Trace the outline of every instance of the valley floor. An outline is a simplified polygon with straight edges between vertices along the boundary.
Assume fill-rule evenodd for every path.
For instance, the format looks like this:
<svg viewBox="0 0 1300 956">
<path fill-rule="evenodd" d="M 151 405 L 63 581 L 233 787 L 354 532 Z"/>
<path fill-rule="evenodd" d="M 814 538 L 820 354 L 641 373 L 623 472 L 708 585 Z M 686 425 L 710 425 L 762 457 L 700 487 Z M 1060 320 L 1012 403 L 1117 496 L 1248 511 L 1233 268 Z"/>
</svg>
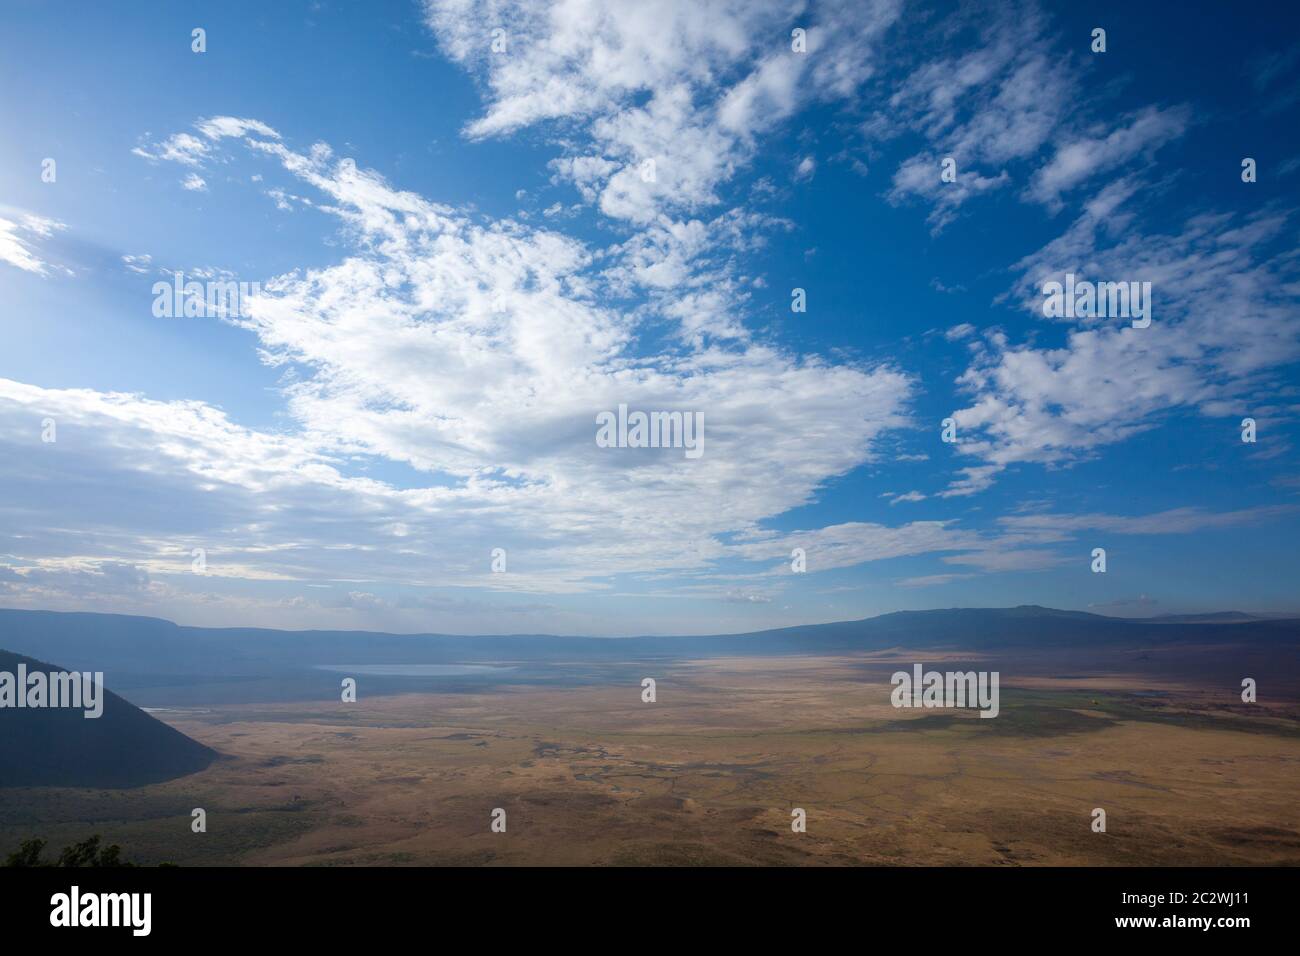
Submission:
<svg viewBox="0 0 1300 956">
<path fill-rule="evenodd" d="M 639 682 L 616 686 L 511 686 L 480 693 L 425 693 L 367 698 L 362 680 L 358 703 L 217 706 L 157 715 L 224 755 L 206 771 L 167 783 L 129 790 L 0 790 L 0 851 L 9 852 L 24 837 L 42 836 L 55 848 L 98 832 L 137 862 L 212 865 L 562 864 L 993 865 L 1300 864 L 1300 706 L 1295 699 L 1242 705 L 1231 680 L 1212 667 L 1158 679 L 1113 668 L 1071 669 L 1047 660 L 1003 672 L 1001 717 L 982 721 L 975 712 L 896 710 L 889 704 L 889 673 L 911 665 L 886 654 L 836 658 L 743 658 L 647 665 L 658 683 L 656 703 L 642 703 Z M 191 809 L 206 810 L 207 833 L 191 833 Z M 807 833 L 791 832 L 792 809 L 806 810 Z M 1093 808 L 1106 810 L 1107 832 L 1092 832 Z M 490 830 L 494 808 L 506 810 L 506 833 Z"/>
</svg>

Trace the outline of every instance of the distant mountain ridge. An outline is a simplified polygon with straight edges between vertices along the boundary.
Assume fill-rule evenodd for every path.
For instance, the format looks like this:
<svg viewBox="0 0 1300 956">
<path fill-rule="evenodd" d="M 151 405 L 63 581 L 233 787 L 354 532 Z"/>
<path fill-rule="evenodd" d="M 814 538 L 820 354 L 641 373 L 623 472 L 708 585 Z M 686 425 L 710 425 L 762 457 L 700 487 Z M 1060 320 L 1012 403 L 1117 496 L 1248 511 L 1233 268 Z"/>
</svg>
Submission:
<svg viewBox="0 0 1300 956">
<path fill-rule="evenodd" d="M 1020 649 L 1124 651 L 1186 644 L 1300 647 L 1300 620 L 1240 619 L 1234 614 L 1230 620 L 1126 619 L 1033 606 L 1007 608 L 902 611 L 862 620 L 713 636 L 600 638 L 545 635 L 468 636 L 347 631 L 284 631 L 272 629 L 184 627 L 162 619 L 107 614 L 0 609 L 0 646 L 79 670 L 104 671 L 107 684 L 139 704 L 167 707 L 338 699 L 340 676 L 336 668 L 357 666 L 368 694 L 481 689 L 495 683 L 563 685 L 641 679 L 646 663 L 722 657 L 847 654 L 913 648 L 975 654 L 1015 652 Z M 491 665 L 475 672 L 416 679 L 410 665 L 465 665 Z"/>
<path fill-rule="evenodd" d="M 544 634 L 482 636 L 315 630 L 293 631 L 259 628 L 206 628 L 183 626 L 162 619 L 111 614 L 0 609 L 0 644 L 22 653 L 44 654 L 82 669 L 110 670 L 125 664 L 154 673 L 190 673 L 215 668 L 222 674 L 262 675 L 270 669 L 364 659 L 372 663 L 420 663 L 496 659 L 541 660 L 574 656 L 578 659 L 715 656 L 721 653 L 780 654 L 915 646 L 981 649 L 1000 647 L 1171 640 L 1224 641 L 1296 637 L 1300 620 L 1255 618 L 1235 612 L 1213 615 L 1128 619 L 1028 605 L 1008 608 L 960 608 L 894 612 L 862 620 L 787 627 L 747 633 L 702 636 L 572 637 Z"/>
</svg>

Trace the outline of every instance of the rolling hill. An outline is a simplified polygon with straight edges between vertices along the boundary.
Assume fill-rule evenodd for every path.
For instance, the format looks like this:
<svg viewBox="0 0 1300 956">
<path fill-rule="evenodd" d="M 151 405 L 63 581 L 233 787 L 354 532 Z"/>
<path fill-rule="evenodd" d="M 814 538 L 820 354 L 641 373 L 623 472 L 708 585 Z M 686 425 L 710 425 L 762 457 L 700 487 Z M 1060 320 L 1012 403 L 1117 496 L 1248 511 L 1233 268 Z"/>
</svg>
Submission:
<svg viewBox="0 0 1300 956">
<path fill-rule="evenodd" d="M 125 788 L 163 781 L 205 769 L 218 754 L 189 738 L 108 690 L 102 689 L 103 711 L 100 717 L 88 720 L 79 708 L 0 708 L 0 788 L 27 786 Z M 15 674 L 19 664 L 25 664 L 28 671 L 52 672 L 62 668 L 0 648 L 0 670 Z"/>
</svg>

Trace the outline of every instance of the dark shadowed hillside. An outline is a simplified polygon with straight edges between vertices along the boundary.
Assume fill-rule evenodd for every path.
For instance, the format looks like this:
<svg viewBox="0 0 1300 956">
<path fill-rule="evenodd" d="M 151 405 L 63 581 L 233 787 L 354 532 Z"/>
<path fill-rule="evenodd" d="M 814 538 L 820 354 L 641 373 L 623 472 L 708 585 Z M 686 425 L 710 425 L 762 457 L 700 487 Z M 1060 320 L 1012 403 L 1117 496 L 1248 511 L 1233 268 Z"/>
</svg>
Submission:
<svg viewBox="0 0 1300 956">
<path fill-rule="evenodd" d="M 66 708 L 0 708 L 0 787 L 33 786 L 59 786 L 109 788 L 133 787 L 163 781 L 205 769 L 217 753 L 171 728 L 115 694 L 101 688 L 103 711 L 99 718 L 87 719 L 82 710 Z M 0 649 L 0 670 L 15 674 L 20 663 L 31 671 L 51 672 L 61 668 Z"/>
</svg>

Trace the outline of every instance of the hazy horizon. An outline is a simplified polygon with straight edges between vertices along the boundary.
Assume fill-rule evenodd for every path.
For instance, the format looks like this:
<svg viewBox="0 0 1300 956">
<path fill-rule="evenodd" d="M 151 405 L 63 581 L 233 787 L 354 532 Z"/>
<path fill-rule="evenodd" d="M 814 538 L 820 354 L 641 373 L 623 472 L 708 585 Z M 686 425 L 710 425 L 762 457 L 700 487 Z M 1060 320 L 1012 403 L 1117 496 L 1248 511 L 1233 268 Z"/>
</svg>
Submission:
<svg viewBox="0 0 1300 956">
<path fill-rule="evenodd" d="M 1234 608 L 1190 614 L 1160 613 L 1130 616 L 1107 614 L 1075 608 L 1059 608 L 1023 604 L 1021 605 L 906 608 L 883 612 L 865 617 L 806 622 L 753 629 L 748 631 L 681 631 L 602 633 L 566 633 L 530 630 L 511 632 L 453 632 L 432 628 L 404 631 L 388 631 L 384 629 L 352 627 L 320 628 L 269 627 L 251 624 L 210 625 L 192 623 L 158 616 L 115 612 L 38 608 L 0 607 L 0 613 L 9 611 L 40 612 L 56 614 L 92 614 L 153 619 L 181 627 L 205 630 L 230 630 L 234 629 L 273 630 L 289 633 L 326 630 L 347 633 L 405 636 L 491 637 L 566 637 L 607 639 L 611 640 L 662 637 L 713 637 L 742 636 L 763 631 L 865 622 L 889 615 L 949 611 L 1012 611 L 1026 609 L 1056 612 L 1087 614 L 1111 620 L 1140 622 L 1165 619 L 1194 619 L 1230 615 L 1243 615 L 1243 620 L 1268 621 L 1285 621 L 1300 620 L 1300 612 L 1261 613 L 1244 611 Z"/>
</svg>

